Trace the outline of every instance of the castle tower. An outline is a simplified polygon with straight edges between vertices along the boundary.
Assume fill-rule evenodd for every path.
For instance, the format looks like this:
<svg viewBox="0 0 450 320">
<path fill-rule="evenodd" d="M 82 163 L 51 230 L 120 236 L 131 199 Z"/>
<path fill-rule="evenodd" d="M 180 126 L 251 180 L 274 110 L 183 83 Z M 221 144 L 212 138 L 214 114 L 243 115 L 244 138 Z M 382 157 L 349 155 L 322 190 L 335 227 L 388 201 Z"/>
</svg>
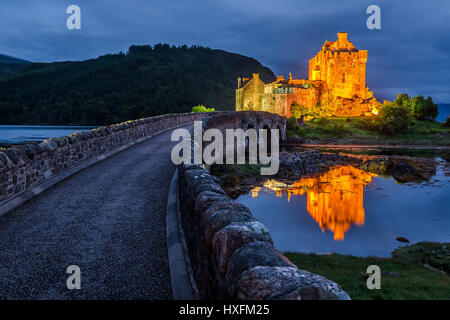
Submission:
<svg viewBox="0 0 450 320">
<path fill-rule="evenodd" d="M 324 45 L 314 58 L 309 61 L 309 80 L 320 80 L 325 81 L 328 87 L 332 90 L 334 95 L 346 98 L 351 98 L 356 95 L 365 98 L 365 83 L 367 54 L 367 50 L 358 50 L 348 39 L 348 35 L 344 32 L 339 32 L 337 41 L 325 41 Z"/>
</svg>

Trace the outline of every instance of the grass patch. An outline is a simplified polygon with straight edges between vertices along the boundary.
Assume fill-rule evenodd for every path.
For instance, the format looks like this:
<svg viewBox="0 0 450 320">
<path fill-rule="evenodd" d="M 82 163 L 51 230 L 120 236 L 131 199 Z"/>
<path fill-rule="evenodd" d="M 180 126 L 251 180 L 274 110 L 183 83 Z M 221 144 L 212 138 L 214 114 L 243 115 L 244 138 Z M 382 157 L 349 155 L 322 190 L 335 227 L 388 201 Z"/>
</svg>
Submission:
<svg viewBox="0 0 450 320">
<path fill-rule="evenodd" d="M 425 242 L 399 248 L 394 251 L 391 258 L 383 258 L 371 257 L 365 258 L 335 254 L 325 255 L 294 253 L 284 254 L 301 269 L 316 273 L 336 282 L 354 299 L 372 300 L 377 299 L 389 300 L 396 299 L 450 299 L 450 243 L 445 244 Z M 379 265 L 381 273 L 381 290 L 369 290 L 366 285 L 366 270 L 369 265 Z"/>
<path fill-rule="evenodd" d="M 335 117 L 333 118 L 319 118 L 314 120 L 306 121 L 304 126 L 298 126 L 295 121 L 288 121 L 287 134 L 288 137 L 298 136 L 304 139 L 309 140 L 308 143 L 328 143 L 332 142 L 338 144 L 358 143 L 365 144 L 376 144 L 380 143 L 425 145 L 429 144 L 450 145 L 450 128 L 436 121 L 426 120 L 414 120 L 411 126 L 406 132 L 392 135 L 384 135 L 379 132 L 375 118 L 353 117 Z"/>
</svg>

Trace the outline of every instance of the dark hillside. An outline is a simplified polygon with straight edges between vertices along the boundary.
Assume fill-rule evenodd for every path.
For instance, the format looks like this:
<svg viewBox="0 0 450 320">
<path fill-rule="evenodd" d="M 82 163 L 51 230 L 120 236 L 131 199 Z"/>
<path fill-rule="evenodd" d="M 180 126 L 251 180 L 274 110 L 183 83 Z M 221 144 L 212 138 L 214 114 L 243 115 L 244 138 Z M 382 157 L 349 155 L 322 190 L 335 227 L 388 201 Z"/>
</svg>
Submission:
<svg viewBox="0 0 450 320">
<path fill-rule="evenodd" d="M 154 46 L 132 46 L 126 54 L 122 53 L 102 56 L 96 59 L 78 62 L 33 63 L 11 75 L 0 77 L 0 124 L 65 124 L 98 125 L 116 123 L 121 121 L 169 113 L 187 112 L 195 105 L 201 104 L 221 110 L 233 110 L 235 103 L 235 91 L 238 76 L 250 76 L 254 72 L 259 72 L 265 82 L 274 81 L 275 77 L 271 70 L 263 66 L 255 59 L 223 51 L 200 47 L 176 47 L 158 44 Z"/>
</svg>

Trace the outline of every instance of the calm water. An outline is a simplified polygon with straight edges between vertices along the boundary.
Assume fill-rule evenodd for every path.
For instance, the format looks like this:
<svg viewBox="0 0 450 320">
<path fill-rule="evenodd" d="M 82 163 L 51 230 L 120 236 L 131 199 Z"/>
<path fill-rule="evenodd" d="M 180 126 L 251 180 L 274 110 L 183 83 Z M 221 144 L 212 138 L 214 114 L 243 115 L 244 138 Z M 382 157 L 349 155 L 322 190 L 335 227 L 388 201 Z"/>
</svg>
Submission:
<svg viewBox="0 0 450 320">
<path fill-rule="evenodd" d="M 446 122 L 445 121 L 450 114 L 450 104 L 439 104 L 438 107 L 438 111 L 439 111 L 438 115 L 436 119 L 436 121 L 442 122 Z"/>
<path fill-rule="evenodd" d="M 358 256 L 389 256 L 392 251 L 403 243 L 396 241 L 396 237 L 405 237 L 413 243 L 424 241 L 450 242 L 450 177 L 444 174 L 449 171 L 444 169 L 445 162 L 441 161 L 436 174 L 428 184 L 398 184 L 392 177 L 383 177 L 365 172 L 349 166 L 335 168 L 319 176 L 303 178 L 290 185 L 286 185 L 275 180 L 267 180 L 263 188 L 254 188 L 251 194 L 239 197 L 238 201 L 249 207 L 254 215 L 269 228 L 276 246 L 281 251 L 313 252 L 321 254 L 333 252 Z"/>
<path fill-rule="evenodd" d="M 69 135 L 77 131 L 85 131 L 93 129 L 94 127 L 65 126 L 37 126 L 15 125 L 0 125 L 0 144 L 15 144 L 27 142 L 38 142 L 53 137 L 60 137 Z"/>
</svg>

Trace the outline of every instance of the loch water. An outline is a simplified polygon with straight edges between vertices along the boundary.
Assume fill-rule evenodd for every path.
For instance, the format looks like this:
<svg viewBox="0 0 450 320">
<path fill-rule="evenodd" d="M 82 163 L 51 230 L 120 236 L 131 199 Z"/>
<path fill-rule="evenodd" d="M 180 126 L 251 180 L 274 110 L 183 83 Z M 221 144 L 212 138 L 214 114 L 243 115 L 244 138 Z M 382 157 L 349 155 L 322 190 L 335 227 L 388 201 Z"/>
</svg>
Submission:
<svg viewBox="0 0 450 320">
<path fill-rule="evenodd" d="M 409 240 L 411 244 L 423 241 L 450 242 L 450 169 L 446 159 L 449 155 L 445 153 L 445 158 L 431 154 L 426 149 L 425 154 L 429 157 L 434 157 L 437 162 L 436 173 L 428 182 L 401 184 L 391 177 L 372 174 L 350 166 L 335 167 L 324 173 L 312 176 L 306 176 L 292 183 L 288 184 L 272 179 L 267 179 L 262 186 L 253 188 L 249 194 L 240 196 L 237 200 L 251 209 L 252 213 L 269 228 L 276 247 L 283 252 L 287 251 L 324 254 L 331 253 L 348 254 L 356 256 L 375 256 L 388 257 L 393 250 L 406 243 L 399 242 L 396 238 L 403 237 Z"/>
<path fill-rule="evenodd" d="M 96 127 L 76 126 L 46 126 L 24 125 L 0 125 L 0 144 L 17 144 L 31 142 L 39 142 L 49 138 L 66 136 L 78 131 L 86 131 L 92 129 Z"/>
</svg>

